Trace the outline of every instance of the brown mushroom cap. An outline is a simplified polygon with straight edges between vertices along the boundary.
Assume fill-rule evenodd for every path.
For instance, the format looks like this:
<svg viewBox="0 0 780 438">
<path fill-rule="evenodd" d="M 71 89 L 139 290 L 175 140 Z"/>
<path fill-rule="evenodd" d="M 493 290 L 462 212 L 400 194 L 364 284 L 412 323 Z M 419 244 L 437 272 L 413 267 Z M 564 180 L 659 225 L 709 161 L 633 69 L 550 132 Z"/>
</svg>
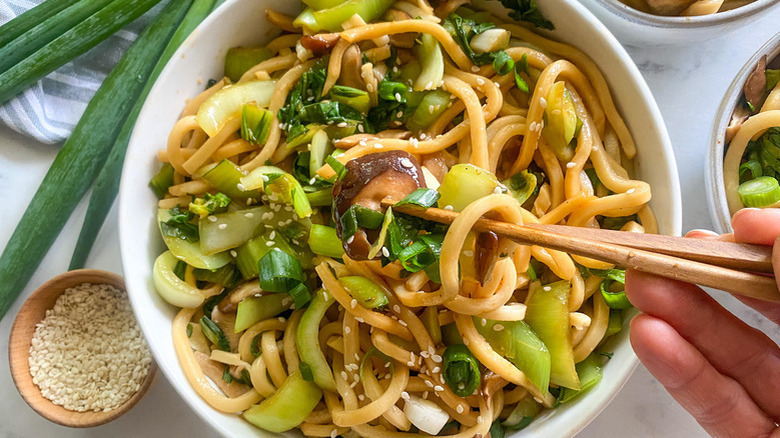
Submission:
<svg viewBox="0 0 780 438">
<path fill-rule="evenodd" d="M 320 34 L 302 36 L 300 41 L 302 46 L 310 51 L 317 56 L 321 56 L 335 46 L 340 39 L 340 34 L 328 34 L 322 33 Z"/>
<path fill-rule="evenodd" d="M 399 201 L 415 190 L 426 186 L 421 168 L 415 158 L 409 153 L 402 151 L 388 151 L 365 155 L 350 161 L 345 164 L 347 172 L 343 178 L 336 182 L 333 189 L 334 205 L 334 217 L 338 235 L 342 236 L 341 218 L 352 205 L 358 205 L 378 211 L 385 211 L 380 202 L 385 199 Z M 370 246 L 368 234 L 377 234 L 374 231 L 359 229 L 350 242 L 342 244 L 348 256 L 355 260 L 367 260 Z"/>
<path fill-rule="evenodd" d="M 766 75 L 765 75 L 767 59 L 765 54 L 759 61 L 755 68 L 748 77 L 744 86 L 743 89 L 746 101 L 754 107 L 757 111 L 762 105 L 765 97 L 766 79 Z"/>
</svg>

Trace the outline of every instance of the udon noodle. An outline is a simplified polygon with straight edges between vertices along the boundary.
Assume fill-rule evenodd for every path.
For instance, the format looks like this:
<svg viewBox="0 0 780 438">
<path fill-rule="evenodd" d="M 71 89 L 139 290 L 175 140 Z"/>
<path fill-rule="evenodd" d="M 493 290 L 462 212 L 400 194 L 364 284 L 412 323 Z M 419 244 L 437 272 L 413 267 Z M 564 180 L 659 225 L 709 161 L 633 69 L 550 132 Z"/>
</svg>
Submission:
<svg viewBox="0 0 780 438">
<path fill-rule="evenodd" d="M 197 393 L 217 411 L 241 414 L 255 425 L 276 432 L 297 428 L 306 436 L 402 437 L 435 434 L 457 437 L 488 436 L 492 427 L 520 429 L 542 410 L 567 402 L 597 382 L 609 351 L 603 344 L 622 327 L 622 310 L 629 306 L 622 288 L 624 272 L 605 263 L 536 246 L 526 246 L 471 229 L 482 215 L 516 223 L 562 224 L 656 233 L 656 222 L 648 205 L 651 195 L 649 184 L 629 177 L 636 147 L 597 65 L 580 51 L 457 0 L 432 7 L 424 0 L 394 2 L 382 21 L 366 24 L 357 14 L 341 25 L 346 30 L 309 36 L 293 18 L 269 10 L 267 19 L 286 32 L 261 48 L 265 58 L 231 79 L 218 80 L 188 102 L 157 158 L 165 165 L 151 185 L 158 189 L 161 229 L 169 250 L 155 263 L 155 284 L 162 297 L 180 308 L 171 327 L 175 349 L 185 375 Z M 438 207 L 461 212 L 448 228 L 387 210 L 379 201 L 386 196 L 398 201 L 408 199 L 428 207 L 439 194 Z M 496 24 L 473 32 L 465 47 L 452 26 L 473 26 L 486 22 Z M 506 36 L 503 46 L 479 52 L 475 36 L 483 34 L 489 45 Z M 479 53 L 493 60 L 475 65 Z M 251 99 L 237 92 L 255 87 Z"/>
</svg>

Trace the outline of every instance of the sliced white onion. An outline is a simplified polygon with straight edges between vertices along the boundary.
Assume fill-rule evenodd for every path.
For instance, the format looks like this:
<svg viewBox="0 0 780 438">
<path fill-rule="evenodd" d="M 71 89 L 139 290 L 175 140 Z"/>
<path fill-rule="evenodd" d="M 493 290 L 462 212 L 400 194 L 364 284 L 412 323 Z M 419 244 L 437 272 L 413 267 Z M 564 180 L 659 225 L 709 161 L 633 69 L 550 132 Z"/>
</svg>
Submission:
<svg viewBox="0 0 780 438">
<path fill-rule="evenodd" d="M 449 414 L 433 402 L 410 394 L 406 401 L 403 410 L 410 422 L 420 430 L 431 435 L 436 435 L 440 432 L 450 419 Z"/>
</svg>

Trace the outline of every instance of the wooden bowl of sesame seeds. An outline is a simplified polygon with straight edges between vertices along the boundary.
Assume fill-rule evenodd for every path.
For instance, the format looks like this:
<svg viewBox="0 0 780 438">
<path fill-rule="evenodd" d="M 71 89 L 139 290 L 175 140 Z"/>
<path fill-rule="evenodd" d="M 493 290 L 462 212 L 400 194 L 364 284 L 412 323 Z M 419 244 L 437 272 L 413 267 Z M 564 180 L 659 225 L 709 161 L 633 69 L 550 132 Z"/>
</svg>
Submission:
<svg viewBox="0 0 780 438">
<path fill-rule="evenodd" d="M 68 272 L 53 278 L 41 286 L 26 300 L 16 317 L 10 333 L 9 346 L 9 364 L 13 380 L 20 394 L 29 406 L 43 417 L 55 423 L 70 427 L 83 428 L 97 426 L 112 421 L 127 412 L 145 395 L 156 375 L 157 368 L 150 356 L 148 362 L 144 361 L 145 374 L 137 372 L 131 376 L 135 384 L 128 389 L 124 387 L 124 398 L 112 400 L 117 406 L 111 405 L 110 409 L 96 411 L 100 405 L 82 412 L 65 408 L 61 400 L 56 404 L 43 395 L 41 387 L 35 383 L 31 370 L 31 355 L 31 348 L 38 324 L 47 319 L 47 311 L 53 309 L 61 296 L 67 291 L 71 294 L 80 290 L 83 297 L 97 291 L 89 300 L 97 300 L 102 296 L 110 297 L 119 293 L 126 294 L 124 280 L 116 274 L 100 270 L 83 269 Z M 97 376 L 92 368 L 79 380 L 72 381 L 71 377 L 55 384 L 55 389 L 60 388 L 59 392 L 68 396 L 81 391 L 81 387 L 87 384 L 94 385 Z M 60 339 L 56 337 L 43 337 L 44 342 L 35 342 L 39 348 L 51 341 Z M 57 378 L 60 372 L 50 372 L 51 377 Z M 132 314 L 123 316 L 125 320 L 130 317 L 135 324 Z M 125 304 L 120 302 L 122 309 L 130 309 Z M 107 301 L 99 301 L 105 309 Z M 137 333 L 143 343 L 142 336 L 136 326 Z M 135 337 L 135 331 L 130 331 L 131 337 Z M 109 393 L 108 400 L 115 396 Z M 61 349 L 64 340 L 57 347 Z M 109 314 L 109 318 L 116 319 L 113 315 Z M 94 285 L 95 289 L 85 289 Z M 80 362 L 89 362 L 83 358 Z M 144 342 L 145 351 L 149 352 Z"/>
</svg>

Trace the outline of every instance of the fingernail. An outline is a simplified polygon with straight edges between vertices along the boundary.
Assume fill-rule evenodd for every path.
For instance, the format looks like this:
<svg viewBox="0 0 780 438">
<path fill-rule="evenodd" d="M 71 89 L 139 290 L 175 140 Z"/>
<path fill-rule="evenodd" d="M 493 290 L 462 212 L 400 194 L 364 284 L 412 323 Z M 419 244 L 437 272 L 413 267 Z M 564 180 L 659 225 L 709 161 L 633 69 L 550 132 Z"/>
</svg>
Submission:
<svg viewBox="0 0 780 438">
<path fill-rule="evenodd" d="M 715 232 L 710 230 L 702 229 L 693 229 L 686 233 L 685 237 L 691 238 L 702 237 L 718 237 L 719 235 Z"/>
</svg>

